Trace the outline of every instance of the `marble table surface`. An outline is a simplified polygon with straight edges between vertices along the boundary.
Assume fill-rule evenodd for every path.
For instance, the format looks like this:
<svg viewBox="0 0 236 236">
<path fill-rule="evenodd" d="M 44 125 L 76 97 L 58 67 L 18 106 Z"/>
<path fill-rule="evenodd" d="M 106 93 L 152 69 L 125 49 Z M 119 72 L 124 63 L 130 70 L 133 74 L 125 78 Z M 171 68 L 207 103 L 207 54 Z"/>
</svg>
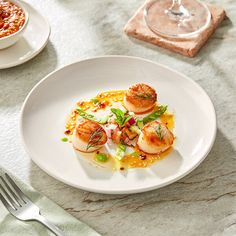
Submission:
<svg viewBox="0 0 236 236">
<path fill-rule="evenodd" d="M 236 235 L 236 105 L 236 81 L 235 77 L 236 67 L 236 11 L 236 0 L 213 0 L 209 1 L 223 6 L 226 10 L 228 17 L 202 50 L 197 57 L 191 59 L 180 56 L 154 46 L 129 39 L 122 31 L 124 25 L 138 7 L 142 4 L 143 0 L 79 0 L 28 0 L 32 5 L 48 18 L 52 31 L 48 45 L 36 58 L 20 66 L 10 69 L 0 70 L 0 164 L 58 204 L 68 212 L 92 227 L 103 235 L 116 236 L 135 236 L 139 235 L 152 236 L 160 235 L 170 236 L 174 235 L 189 236 L 201 235 L 228 236 Z M 82 59 L 100 55 L 109 55 L 118 54 L 143 57 L 161 63 L 186 74 L 203 87 L 211 98 L 215 106 L 218 119 L 218 130 L 216 140 L 212 150 L 204 162 L 194 171 L 186 177 L 171 185 L 157 190 L 145 193 L 132 195 L 105 195 L 90 193 L 70 187 L 50 177 L 36 166 L 25 152 L 20 141 L 19 130 L 19 121 L 20 109 L 26 96 L 34 85 L 50 72 L 66 64 Z"/>
</svg>

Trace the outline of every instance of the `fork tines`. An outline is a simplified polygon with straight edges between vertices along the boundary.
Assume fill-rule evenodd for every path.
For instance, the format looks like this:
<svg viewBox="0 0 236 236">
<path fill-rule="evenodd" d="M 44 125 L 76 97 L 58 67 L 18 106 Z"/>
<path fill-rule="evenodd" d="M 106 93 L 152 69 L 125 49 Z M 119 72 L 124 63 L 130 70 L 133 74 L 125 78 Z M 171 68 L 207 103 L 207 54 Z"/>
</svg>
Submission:
<svg viewBox="0 0 236 236">
<path fill-rule="evenodd" d="M 0 176 L 0 199 L 7 209 L 12 208 L 15 210 L 20 207 L 28 201 L 30 200 L 23 194 L 23 193 L 15 183 L 10 176 L 6 173 L 2 176 Z"/>
</svg>

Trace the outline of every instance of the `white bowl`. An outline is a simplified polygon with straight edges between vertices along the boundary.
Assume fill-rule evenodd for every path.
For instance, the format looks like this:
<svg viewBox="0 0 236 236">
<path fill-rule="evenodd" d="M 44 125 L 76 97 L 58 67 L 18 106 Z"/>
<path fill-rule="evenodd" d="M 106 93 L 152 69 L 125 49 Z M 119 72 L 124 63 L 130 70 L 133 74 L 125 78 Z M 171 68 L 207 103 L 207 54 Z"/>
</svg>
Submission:
<svg viewBox="0 0 236 236">
<path fill-rule="evenodd" d="M 17 42 L 23 34 L 24 31 L 28 22 L 28 13 L 25 8 L 19 1 L 15 0 L 13 0 L 9 1 L 20 7 L 23 11 L 25 15 L 25 22 L 21 29 L 16 32 L 15 33 L 2 38 L 0 38 L 0 49 L 4 49 L 11 46 Z"/>
</svg>

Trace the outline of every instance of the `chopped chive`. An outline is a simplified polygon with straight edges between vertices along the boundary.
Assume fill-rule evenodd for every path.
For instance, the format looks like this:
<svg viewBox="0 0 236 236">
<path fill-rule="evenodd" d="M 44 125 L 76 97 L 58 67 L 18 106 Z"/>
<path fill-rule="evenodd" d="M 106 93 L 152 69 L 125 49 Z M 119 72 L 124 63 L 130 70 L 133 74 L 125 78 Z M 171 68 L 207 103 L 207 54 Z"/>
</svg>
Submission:
<svg viewBox="0 0 236 236">
<path fill-rule="evenodd" d="M 95 103 L 95 104 L 99 102 L 99 99 L 95 97 L 95 98 L 90 99 L 90 102 Z"/>
<path fill-rule="evenodd" d="M 80 116 L 86 119 L 94 121 L 98 123 L 103 124 L 107 123 L 108 117 L 108 116 L 103 117 L 99 119 L 95 117 L 95 116 L 84 111 L 83 109 L 77 108 L 76 110 Z"/>
<path fill-rule="evenodd" d="M 66 137 L 64 137 L 62 138 L 61 139 L 62 142 L 67 142 L 68 140 L 68 138 Z"/>
<path fill-rule="evenodd" d="M 142 120 L 144 125 L 148 123 L 157 119 L 166 112 L 167 108 L 167 106 L 164 106 L 162 105 L 158 107 L 158 109 L 147 116 L 142 119 L 144 120 Z"/>
<path fill-rule="evenodd" d="M 96 161 L 101 162 L 107 162 L 108 160 L 108 159 L 107 155 L 103 153 L 98 153 L 100 154 L 96 154 L 95 159 L 96 157 Z"/>
<path fill-rule="evenodd" d="M 126 149 L 126 145 L 120 143 L 120 145 L 119 143 L 116 150 L 116 154 L 115 157 L 120 161 L 124 158 Z"/>
<path fill-rule="evenodd" d="M 135 151 L 131 153 L 130 156 L 135 157 L 139 157 L 140 154 L 137 152 Z"/>
</svg>

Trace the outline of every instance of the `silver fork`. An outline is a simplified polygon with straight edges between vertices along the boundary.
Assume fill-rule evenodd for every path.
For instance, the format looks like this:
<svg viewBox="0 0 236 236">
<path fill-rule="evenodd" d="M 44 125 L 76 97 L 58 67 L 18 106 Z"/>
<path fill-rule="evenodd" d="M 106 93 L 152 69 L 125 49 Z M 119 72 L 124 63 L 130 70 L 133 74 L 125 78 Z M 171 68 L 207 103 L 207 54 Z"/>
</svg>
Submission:
<svg viewBox="0 0 236 236">
<path fill-rule="evenodd" d="M 37 221 L 43 224 L 44 225 L 56 235 L 59 236 L 65 236 L 65 234 L 57 227 L 42 216 L 39 209 L 20 189 L 7 173 L 5 173 L 5 178 L 2 176 L 0 176 L 1 181 L 2 180 L 3 184 L 0 183 L 0 190 L 1 190 L 3 194 L 0 193 L 0 198 L 2 202 L 11 214 L 20 220 L 26 221 L 30 221 L 32 220 Z"/>
</svg>

